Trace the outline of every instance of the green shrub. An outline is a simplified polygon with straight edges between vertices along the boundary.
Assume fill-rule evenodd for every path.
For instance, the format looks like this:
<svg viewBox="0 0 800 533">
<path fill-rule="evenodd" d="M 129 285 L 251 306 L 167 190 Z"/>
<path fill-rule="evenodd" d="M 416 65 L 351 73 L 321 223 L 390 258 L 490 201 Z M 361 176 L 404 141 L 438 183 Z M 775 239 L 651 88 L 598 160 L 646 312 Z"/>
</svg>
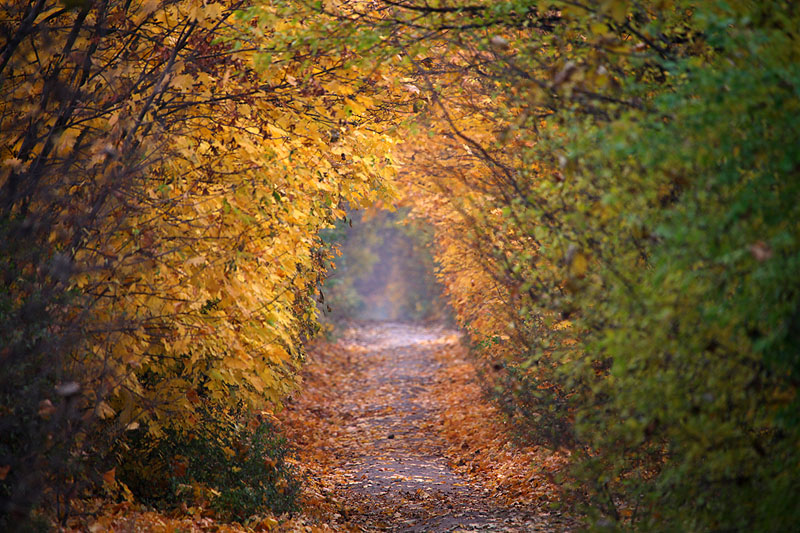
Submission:
<svg viewBox="0 0 800 533">
<path fill-rule="evenodd" d="M 248 423 L 242 423 L 241 418 L 205 410 L 201 422 L 194 431 L 168 430 L 162 438 L 153 439 L 143 428 L 131 433 L 126 440 L 120 457 L 119 478 L 139 500 L 161 509 L 171 509 L 181 505 L 200 506 L 213 509 L 221 520 L 242 521 L 265 510 L 278 514 L 296 511 L 300 484 L 286 460 L 288 448 L 286 441 L 269 422 L 253 419 Z"/>
<path fill-rule="evenodd" d="M 705 21 L 706 39 L 716 47 L 717 59 L 699 67 L 689 60 L 663 65 L 683 81 L 652 102 L 657 114 L 670 120 L 645 121 L 636 114 L 597 135 L 603 146 L 587 141 L 574 158 L 581 161 L 575 174 L 605 186 L 605 206 L 621 206 L 603 247 L 628 251 L 613 255 L 596 252 L 602 292 L 577 294 L 584 312 L 585 352 L 598 361 L 609 361 L 609 371 L 578 409 L 579 435 L 597 451 L 583 462 L 582 478 L 595 485 L 594 503 L 622 524 L 644 531 L 789 531 L 800 519 L 800 461 L 797 388 L 799 375 L 800 259 L 800 127 L 798 123 L 800 74 L 796 43 L 780 28 L 792 15 L 776 2 L 762 13 L 715 12 L 706 6 L 696 14 Z M 585 226 L 603 229 L 595 214 L 585 215 Z M 636 261 L 634 252 L 640 253 L 647 261 Z"/>
</svg>

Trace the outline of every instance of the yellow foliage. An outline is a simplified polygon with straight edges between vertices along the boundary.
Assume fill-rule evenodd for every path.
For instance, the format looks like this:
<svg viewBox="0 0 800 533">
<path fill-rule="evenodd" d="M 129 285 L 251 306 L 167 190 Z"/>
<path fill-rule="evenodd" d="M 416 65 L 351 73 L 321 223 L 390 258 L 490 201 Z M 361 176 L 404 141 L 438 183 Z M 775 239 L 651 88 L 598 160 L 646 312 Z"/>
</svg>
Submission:
<svg viewBox="0 0 800 533">
<path fill-rule="evenodd" d="M 191 423 L 194 404 L 186 395 L 199 389 L 218 402 L 259 408 L 265 400 L 276 403 L 295 385 L 294 373 L 302 359 L 300 341 L 315 321 L 313 299 L 323 260 L 317 233 L 343 215 L 345 206 L 361 207 L 394 194 L 386 181 L 394 172 L 387 155 L 393 143 L 373 122 L 371 92 L 389 96 L 392 87 L 380 81 L 380 72 L 362 73 L 333 57 L 320 56 L 312 69 L 291 51 L 284 53 L 279 71 L 273 61 L 257 70 L 254 50 L 271 48 L 275 31 L 265 27 L 269 11 L 257 11 L 254 25 L 223 2 L 149 0 L 141 3 L 113 2 L 81 10 L 64 10 L 53 2 L 35 18 L 48 28 L 47 39 L 29 39 L 20 43 L 7 68 L 15 74 L 3 86 L 0 186 L 13 197 L 11 210 L 48 213 L 57 208 L 48 239 L 53 247 L 70 255 L 74 265 L 69 287 L 78 297 L 75 305 L 63 310 L 68 320 L 82 325 L 84 341 L 72 358 L 97 400 L 109 394 L 98 413 L 105 418 L 116 416 L 122 427 L 144 420 L 156 434 L 160 425 Z M 67 103 L 48 100 L 51 82 L 41 76 L 47 70 L 77 96 Z M 11 20 L 22 12 L 22 2 L 7 2 L 3 9 Z M 96 23 L 119 26 L 120 31 L 98 35 Z M 47 169 L 33 176 L 31 164 L 38 159 L 46 161 Z M 31 188 L 14 198 L 15 187 L 36 181 Z M 285 33 L 302 21 L 283 20 Z M 35 142 L 19 144 L 27 130 Z M 75 26 L 77 38 L 70 44 L 69 31 Z"/>
</svg>

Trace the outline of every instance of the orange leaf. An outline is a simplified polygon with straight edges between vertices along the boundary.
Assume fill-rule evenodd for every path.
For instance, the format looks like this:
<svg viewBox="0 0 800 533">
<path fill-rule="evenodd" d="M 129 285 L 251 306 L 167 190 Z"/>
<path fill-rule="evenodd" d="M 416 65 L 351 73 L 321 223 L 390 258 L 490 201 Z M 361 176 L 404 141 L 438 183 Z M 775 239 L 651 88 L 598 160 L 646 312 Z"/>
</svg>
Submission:
<svg viewBox="0 0 800 533">
<path fill-rule="evenodd" d="M 103 480 L 106 485 L 113 486 L 116 482 L 115 478 L 115 474 L 116 466 L 103 474 Z"/>
</svg>

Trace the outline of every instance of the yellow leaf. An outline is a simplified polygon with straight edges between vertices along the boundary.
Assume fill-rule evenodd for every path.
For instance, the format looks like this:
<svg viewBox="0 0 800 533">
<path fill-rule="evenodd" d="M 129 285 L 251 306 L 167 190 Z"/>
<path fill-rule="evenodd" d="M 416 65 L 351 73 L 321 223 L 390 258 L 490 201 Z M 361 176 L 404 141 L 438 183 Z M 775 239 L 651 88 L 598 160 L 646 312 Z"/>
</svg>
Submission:
<svg viewBox="0 0 800 533">
<path fill-rule="evenodd" d="M 191 89 L 193 85 L 194 81 L 194 77 L 188 74 L 181 74 L 175 77 L 170 81 L 170 86 L 184 91 Z"/>
<path fill-rule="evenodd" d="M 100 417 L 104 419 L 109 418 L 115 415 L 116 411 L 107 403 L 103 401 L 98 404 L 97 408 L 97 412 Z"/>
<path fill-rule="evenodd" d="M 43 12 L 38 15 L 35 20 L 35 24 L 40 22 L 44 20 L 51 15 L 57 12 L 64 10 L 64 6 L 60 5 L 59 5 Z"/>
<path fill-rule="evenodd" d="M 149 17 L 158 7 L 160 3 L 160 0 L 144 0 L 141 5 L 139 9 L 135 14 L 132 21 L 136 24 L 139 24 Z"/>
<path fill-rule="evenodd" d="M 89 280 L 89 276 L 85 273 L 81 273 L 75 277 L 74 284 L 79 288 L 83 288 L 87 285 Z"/>
<path fill-rule="evenodd" d="M 206 15 L 210 18 L 215 19 L 221 15 L 223 11 L 223 5 L 220 3 L 212 3 L 214 4 L 209 4 L 205 6 Z"/>
<path fill-rule="evenodd" d="M 246 376 L 248 380 L 255 389 L 260 393 L 264 391 L 265 386 L 262 380 L 258 376 L 248 373 Z"/>
<path fill-rule="evenodd" d="M 574 256 L 569 266 L 569 271 L 572 276 L 583 276 L 587 272 L 588 268 L 588 259 L 583 253 L 577 252 Z"/>
<path fill-rule="evenodd" d="M 347 106 L 352 112 L 357 115 L 361 115 L 365 112 L 365 108 L 354 100 L 349 98 L 345 100 Z"/>
<path fill-rule="evenodd" d="M 260 528 L 268 530 L 271 530 L 279 525 L 279 521 L 272 517 L 267 517 L 260 522 L 259 525 Z"/>
</svg>

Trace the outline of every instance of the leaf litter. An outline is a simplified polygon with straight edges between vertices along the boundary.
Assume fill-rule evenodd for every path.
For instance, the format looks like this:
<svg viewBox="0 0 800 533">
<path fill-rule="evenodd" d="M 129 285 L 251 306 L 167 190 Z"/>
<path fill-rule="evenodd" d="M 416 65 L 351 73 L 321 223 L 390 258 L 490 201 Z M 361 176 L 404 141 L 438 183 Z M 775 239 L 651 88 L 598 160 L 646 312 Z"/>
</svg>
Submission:
<svg viewBox="0 0 800 533">
<path fill-rule="evenodd" d="M 296 448 L 291 460 L 303 478 L 302 512 L 292 516 L 254 516 L 244 524 L 220 524 L 208 509 L 187 506 L 172 513 L 161 513 L 132 502 L 84 501 L 85 513 L 61 531 L 161 532 L 166 533 L 210 531 L 234 533 L 268 531 L 321 533 L 346 531 L 437 532 L 480 531 L 513 532 L 556 532 L 576 530 L 579 522 L 566 511 L 565 497 L 554 478 L 567 464 L 568 453 L 515 444 L 499 413 L 485 397 L 473 363 L 456 332 L 444 328 L 392 323 L 364 323 L 348 328 L 336 342 L 316 342 L 309 349 L 309 361 L 303 371 L 303 385 L 274 420 Z"/>
<path fill-rule="evenodd" d="M 340 531 L 569 531 L 576 527 L 575 519 L 559 509 L 564 496 L 552 477 L 567 464 L 567 453 L 515 445 L 497 410 L 485 398 L 467 351 L 454 331 L 443 328 L 391 323 L 362 323 L 347 330 L 337 342 L 314 345 L 301 390 L 279 417 L 289 438 L 298 445 L 296 461 L 308 477 L 305 508 L 321 522 Z"/>
</svg>

